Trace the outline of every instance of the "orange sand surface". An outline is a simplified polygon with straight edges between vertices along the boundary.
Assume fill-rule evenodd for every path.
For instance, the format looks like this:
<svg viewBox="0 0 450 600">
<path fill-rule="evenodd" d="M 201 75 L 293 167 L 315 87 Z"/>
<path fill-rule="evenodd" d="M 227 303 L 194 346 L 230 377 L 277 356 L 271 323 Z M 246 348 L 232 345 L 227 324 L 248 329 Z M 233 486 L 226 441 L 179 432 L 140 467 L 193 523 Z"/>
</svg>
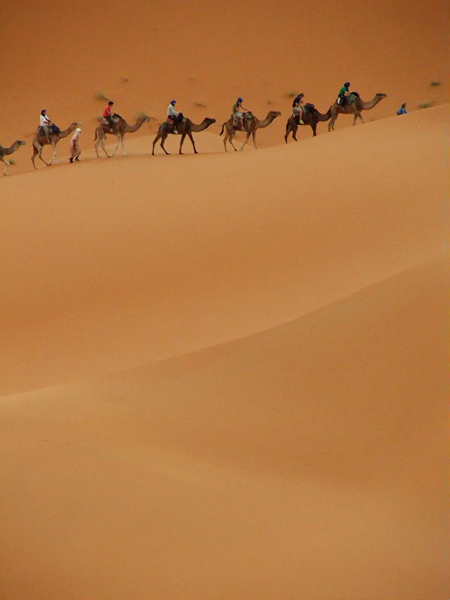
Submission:
<svg viewBox="0 0 450 600">
<path fill-rule="evenodd" d="M 61 3 L 51 0 L 44 6 L 24 0 L 5 3 L 0 28 L 9 45 L 3 48 L 1 145 L 9 146 L 16 137 L 28 143 L 15 153 L 7 177 L 0 178 L 0 356 L 1 600 L 442 600 L 450 595 L 449 474 L 449 155 L 449 8 L 444 2 L 349 1 L 344 10 L 329 0 L 310 5 L 286 1 L 140 3 L 135 1 Z M 367 124 L 351 127 L 352 117 L 339 115 L 334 134 L 322 122 L 314 139 L 308 126 L 300 130 L 298 143 L 283 144 L 284 130 L 295 90 L 324 113 L 347 78 L 366 101 L 381 91 L 388 97 L 365 116 Z M 98 95 L 116 100 L 116 110 L 131 122 L 140 111 L 154 118 L 125 140 L 129 157 L 97 158 L 92 146 L 96 121 L 105 103 Z M 69 139 L 60 140 L 56 165 L 31 164 L 31 142 L 42 107 L 63 129 L 74 119 L 83 123 L 81 163 L 67 163 Z M 225 153 L 219 132 L 238 94 L 259 117 L 278 109 L 283 115 L 258 134 L 259 149 Z M 149 156 L 155 131 L 172 96 L 196 123 L 210 115 L 218 123 L 194 136 L 200 155 L 195 156 L 187 139 L 184 157 L 177 154 L 179 139 L 171 136 L 166 145 L 173 156 Z M 404 100 L 411 112 L 399 118 L 394 113 Z"/>
</svg>

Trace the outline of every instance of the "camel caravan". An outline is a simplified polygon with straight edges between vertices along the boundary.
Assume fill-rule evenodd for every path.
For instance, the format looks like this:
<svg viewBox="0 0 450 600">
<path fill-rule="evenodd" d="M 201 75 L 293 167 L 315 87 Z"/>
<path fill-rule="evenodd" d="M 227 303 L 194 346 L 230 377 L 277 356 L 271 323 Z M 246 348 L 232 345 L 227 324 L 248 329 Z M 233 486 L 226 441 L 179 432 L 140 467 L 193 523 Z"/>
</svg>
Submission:
<svg viewBox="0 0 450 600">
<path fill-rule="evenodd" d="M 372 109 L 388 95 L 378 92 L 371 101 L 363 101 L 358 93 L 350 90 L 350 83 L 346 82 L 340 90 L 337 98 L 325 113 L 321 113 L 312 103 L 303 103 L 304 93 L 298 94 L 292 103 L 292 111 L 286 123 L 284 139 L 287 144 L 290 134 L 296 142 L 298 128 L 305 125 L 311 128 L 313 137 L 317 135 L 317 127 L 320 122 L 328 122 L 328 132 L 334 131 L 335 123 L 339 114 L 353 115 L 353 126 L 359 119 L 364 123 L 362 112 Z M 47 166 L 51 166 L 56 160 L 57 146 L 60 140 L 72 134 L 70 162 L 79 161 L 81 150 L 79 146 L 79 138 L 81 134 L 81 123 L 74 121 L 63 131 L 53 123 L 45 110 L 41 111 L 39 125 L 32 142 L 33 152 L 31 159 L 34 168 L 38 169 L 35 162 L 36 156 Z M 94 133 L 94 147 L 97 157 L 100 158 L 99 145 L 107 158 L 114 158 L 120 144 L 123 156 L 127 156 L 124 141 L 125 134 L 137 132 L 144 124 L 151 122 L 151 117 L 144 114 L 139 115 L 134 124 L 130 124 L 120 115 L 112 112 L 114 101 L 108 101 Z M 224 150 L 228 151 L 227 144 L 231 145 L 234 151 L 238 150 L 233 142 L 237 133 L 244 132 L 246 136 L 240 150 L 245 148 L 251 136 L 255 150 L 257 148 L 256 135 L 258 130 L 268 127 L 282 113 L 270 110 L 265 119 L 260 120 L 252 112 L 243 106 L 243 100 L 240 96 L 234 104 L 230 118 L 222 124 L 220 136 L 224 135 L 223 140 Z M 205 130 L 215 123 L 216 119 L 207 117 L 198 125 L 175 109 L 177 100 L 172 100 L 167 109 L 166 120 L 159 125 L 156 136 L 153 141 L 151 155 L 155 156 L 155 148 L 158 142 L 164 153 L 168 155 L 165 145 L 168 135 L 180 135 L 180 141 L 178 153 L 183 155 L 182 151 L 186 136 L 190 139 L 194 153 L 198 154 L 193 135 Z M 0 146 L 0 159 L 4 164 L 3 175 L 7 174 L 9 166 L 14 163 L 6 158 L 26 143 L 16 139 L 10 147 Z M 116 145 L 110 155 L 105 146 L 108 135 L 116 136 Z M 43 158 L 42 153 L 45 146 L 51 146 L 52 156 L 49 162 Z"/>
</svg>

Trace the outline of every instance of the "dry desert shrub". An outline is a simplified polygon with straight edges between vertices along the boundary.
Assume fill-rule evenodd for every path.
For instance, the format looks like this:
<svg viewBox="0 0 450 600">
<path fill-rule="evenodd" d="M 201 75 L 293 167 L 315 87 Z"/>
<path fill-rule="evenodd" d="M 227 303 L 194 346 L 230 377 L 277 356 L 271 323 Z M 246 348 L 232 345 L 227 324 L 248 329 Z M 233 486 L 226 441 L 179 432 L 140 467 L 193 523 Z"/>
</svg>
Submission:
<svg viewBox="0 0 450 600">
<path fill-rule="evenodd" d="M 104 95 L 103 92 L 100 91 L 96 93 L 94 97 L 95 97 L 96 100 L 99 100 L 107 102 L 109 101 L 109 98 Z"/>
<path fill-rule="evenodd" d="M 425 109 L 433 106 L 434 105 L 434 101 L 429 101 L 421 103 L 418 106 L 419 109 Z"/>
</svg>

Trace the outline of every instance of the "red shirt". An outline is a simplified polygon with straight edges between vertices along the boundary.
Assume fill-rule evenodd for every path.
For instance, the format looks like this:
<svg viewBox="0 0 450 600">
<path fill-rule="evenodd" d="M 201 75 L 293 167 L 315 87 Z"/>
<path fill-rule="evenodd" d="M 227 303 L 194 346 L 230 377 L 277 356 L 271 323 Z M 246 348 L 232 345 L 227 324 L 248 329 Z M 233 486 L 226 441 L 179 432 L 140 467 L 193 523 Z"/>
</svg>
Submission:
<svg viewBox="0 0 450 600">
<path fill-rule="evenodd" d="M 109 104 L 105 109 L 103 113 L 103 117 L 105 117 L 105 118 L 111 115 L 111 107 Z"/>
</svg>

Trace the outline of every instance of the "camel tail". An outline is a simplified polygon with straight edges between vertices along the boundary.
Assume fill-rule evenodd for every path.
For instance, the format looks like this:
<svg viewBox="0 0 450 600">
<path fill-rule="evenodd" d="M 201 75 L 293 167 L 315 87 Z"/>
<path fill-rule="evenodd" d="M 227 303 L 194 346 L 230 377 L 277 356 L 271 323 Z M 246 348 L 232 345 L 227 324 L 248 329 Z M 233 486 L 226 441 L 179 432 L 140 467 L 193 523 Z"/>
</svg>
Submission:
<svg viewBox="0 0 450 600">
<path fill-rule="evenodd" d="M 221 136 L 223 134 L 226 123 L 224 123 L 223 122 L 221 131 L 219 135 Z"/>
</svg>

